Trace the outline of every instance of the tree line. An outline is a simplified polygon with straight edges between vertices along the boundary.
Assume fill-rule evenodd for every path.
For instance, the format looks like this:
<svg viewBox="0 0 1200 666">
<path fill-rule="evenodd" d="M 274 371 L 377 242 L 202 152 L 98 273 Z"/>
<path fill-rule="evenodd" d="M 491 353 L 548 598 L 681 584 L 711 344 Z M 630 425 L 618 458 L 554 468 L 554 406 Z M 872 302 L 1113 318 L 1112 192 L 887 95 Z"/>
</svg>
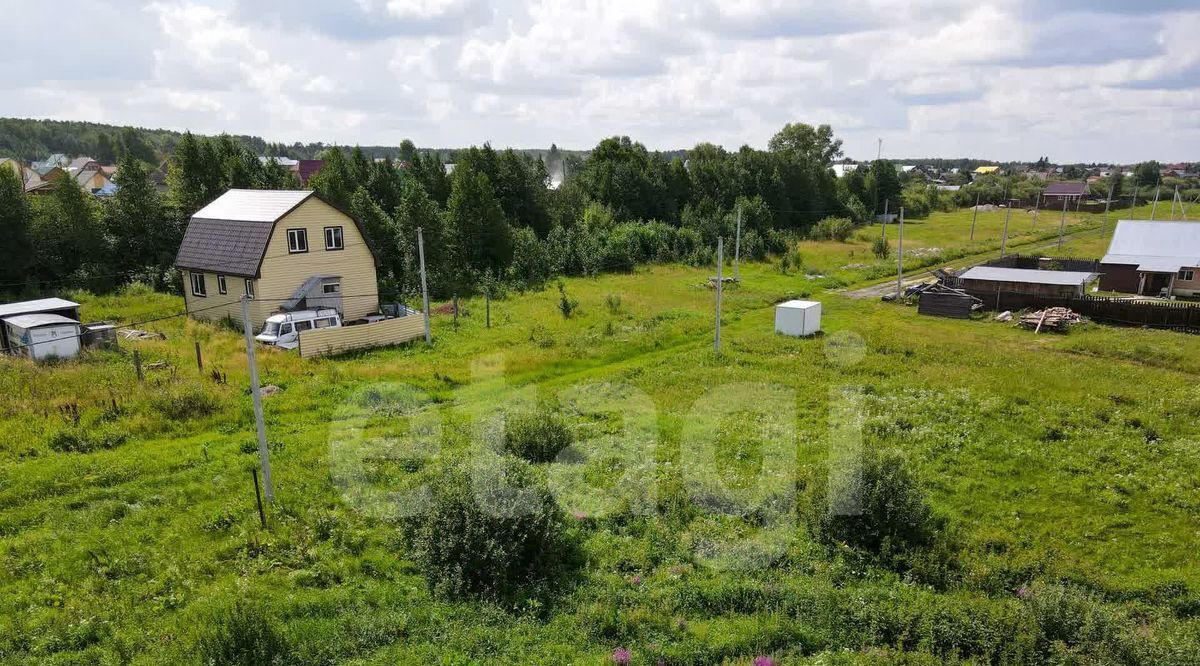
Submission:
<svg viewBox="0 0 1200 666">
<path fill-rule="evenodd" d="M 544 158 L 509 149 L 498 151 L 487 145 L 456 151 L 451 169 L 437 152 L 421 151 L 407 141 L 396 148 L 396 157 L 373 158 L 365 149 L 326 148 L 320 155 L 325 165 L 307 184 L 323 198 L 358 219 L 377 258 L 382 294 L 387 299 L 412 299 L 419 291 L 415 230 L 423 230 L 431 291 L 438 298 L 492 288 L 499 283 L 532 288 L 558 275 L 589 275 L 604 271 L 628 271 L 641 262 L 711 263 L 717 236 L 732 237 L 740 214 L 744 257 L 759 258 L 786 250 L 788 240 L 810 233 L 823 220 L 835 219 L 819 231 L 867 223 L 885 209 L 895 211 L 910 198 L 892 164 L 884 159 L 838 180 L 829 166 L 843 154 L 831 127 L 796 123 L 781 128 L 764 151 L 745 146 L 734 152 L 705 142 L 685 152 L 657 153 L 626 137 L 605 138 L 584 158 L 553 147 Z M 166 290 L 179 285 L 172 264 L 189 216 L 230 188 L 288 189 L 300 187 L 290 170 L 262 159 L 237 136 L 201 137 L 184 132 L 172 148 L 165 194 L 157 192 L 149 180 L 150 163 L 127 151 L 120 159 L 115 197 L 95 200 L 66 177 L 50 196 L 26 197 L 15 177 L 5 175 L 0 190 L 0 231 L 15 242 L 6 245 L 0 274 L 8 292 L 19 282 L 32 291 L 65 284 L 100 291 L 136 279 Z"/>
</svg>

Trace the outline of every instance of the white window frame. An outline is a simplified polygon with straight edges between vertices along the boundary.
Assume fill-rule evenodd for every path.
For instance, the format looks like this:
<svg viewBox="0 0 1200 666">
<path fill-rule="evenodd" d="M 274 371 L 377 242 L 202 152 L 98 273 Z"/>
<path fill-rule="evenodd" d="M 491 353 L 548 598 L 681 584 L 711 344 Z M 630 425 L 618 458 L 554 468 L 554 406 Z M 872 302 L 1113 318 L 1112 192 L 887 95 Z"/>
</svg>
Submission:
<svg viewBox="0 0 1200 666">
<path fill-rule="evenodd" d="M 1183 281 L 1190 281 L 1194 280 L 1194 269 L 1180 269 L 1180 270 L 1176 278 Z"/>
<path fill-rule="evenodd" d="M 191 291 L 193 296 L 200 297 L 207 297 L 206 288 L 205 277 L 204 273 L 190 272 Z"/>
<path fill-rule="evenodd" d="M 254 283 L 253 279 L 247 278 L 244 281 L 244 294 L 251 299 L 255 299 L 255 294 Z"/>
<path fill-rule="evenodd" d="M 324 227 L 325 249 L 329 251 L 343 250 L 345 248 L 344 239 L 344 232 L 342 226 L 331 226 Z"/>
<path fill-rule="evenodd" d="M 217 274 L 217 282 L 219 294 L 227 294 L 227 281 L 225 275 Z"/>
<path fill-rule="evenodd" d="M 287 236 L 288 250 L 289 254 L 306 253 L 308 250 L 307 229 L 303 228 L 289 228 L 287 231 Z"/>
<path fill-rule="evenodd" d="M 334 282 L 332 283 L 324 283 L 322 286 L 322 295 L 328 296 L 331 295 L 337 295 L 341 293 L 340 282 Z"/>
</svg>

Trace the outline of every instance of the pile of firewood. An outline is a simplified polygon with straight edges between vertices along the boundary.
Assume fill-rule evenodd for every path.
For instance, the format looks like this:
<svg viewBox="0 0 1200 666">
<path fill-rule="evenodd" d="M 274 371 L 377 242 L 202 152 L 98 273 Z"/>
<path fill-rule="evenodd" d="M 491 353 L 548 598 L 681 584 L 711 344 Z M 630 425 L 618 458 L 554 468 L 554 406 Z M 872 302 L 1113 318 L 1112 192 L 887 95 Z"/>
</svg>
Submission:
<svg viewBox="0 0 1200 666">
<path fill-rule="evenodd" d="M 1019 323 L 1023 328 L 1032 329 L 1037 333 L 1043 330 L 1049 330 L 1061 332 L 1066 332 L 1070 326 L 1082 321 L 1082 316 L 1066 307 L 1054 307 L 1028 313 L 1022 316 Z"/>
</svg>

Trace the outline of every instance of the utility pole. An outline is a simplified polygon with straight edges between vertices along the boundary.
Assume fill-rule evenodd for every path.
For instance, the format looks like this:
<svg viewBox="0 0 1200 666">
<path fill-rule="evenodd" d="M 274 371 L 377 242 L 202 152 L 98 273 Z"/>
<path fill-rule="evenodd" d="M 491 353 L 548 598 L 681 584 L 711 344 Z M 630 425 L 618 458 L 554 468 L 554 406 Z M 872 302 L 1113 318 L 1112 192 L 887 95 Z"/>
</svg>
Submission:
<svg viewBox="0 0 1200 666">
<path fill-rule="evenodd" d="M 903 259 L 903 235 L 904 213 L 904 208 L 901 206 L 899 217 L 898 240 L 898 265 L 897 286 L 896 299 L 898 303 L 902 295 Z"/>
<path fill-rule="evenodd" d="M 976 224 L 978 213 L 980 201 L 980 194 L 981 193 L 977 192 L 976 203 L 973 210 L 973 215 L 970 236 L 970 240 L 973 241 L 974 239 Z"/>
<path fill-rule="evenodd" d="M 1057 247 L 1061 249 L 1063 242 L 1063 237 L 1065 226 L 1065 220 L 1067 211 L 1067 207 L 1069 199 L 1065 196 L 1063 196 L 1063 207 L 1060 222 L 1059 237 Z"/>
<path fill-rule="evenodd" d="M 1110 182 L 1110 186 L 1108 194 L 1106 198 L 1106 203 L 1104 215 L 1104 224 L 1107 225 L 1109 220 L 1109 216 L 1110 206 L 1113 194 L 1114 188 L 1114 184 Z"/>
<path fill-rule="evenodd" d="M 1156 210 L 1158 204 L 1161 185 L 1156 186 L 1154 201 L 1153 202 L 1150 220 L 1153 221 L 1155 220 Z"/>
<path fill-rule="evenodd" d="M 881 237 L 886 241 L 886 226 L 888 215 L 889 207 L 889 200 L 885 199 L 885 208 L 883 216 L 881 220 Z"/>
<path fill-rule="evenodd" d="M 247 351 L 253 406 L 256 422 L 256 426 L 260 463 L 263 473 L 263 482 L 265 494 L 268 502 L 273 502 L 273 488 L 262 401 L 256 357 L 256 353 L 250 318 L 249 295 L 243 295 L 241 299 L 241 312 Z"/>
<path fill-rule="evenodd" d="M 1040 206 L 1040 201 L 1041 191 L 1035 193 L 1035 209 L 1034 209 L 1032 225 L 1035 229 L 1037 223 Z"/>
<path fill-rule="evenodd" d="M 740 203 L 737 208 L 737 217 L 735 243 L 735 254 L 734 275 L 734 279 L 740 282 L 740 243 L 742 216 L 742 209 Z"/>
<path fill-rule="evenodd" d="M 1179 198 L 1178 189 L 1177 184 L 1174 189 L 1172 201 L 1171 215 L 1170 219 L 1173 220 L 1175 219 L 1175 211 L 1176 203 Z"/>
<path fill-rule="evenodd" d="M 879 137 L 878 141 L 877 158 L 877 162 L 880 158 L 881 160 L 882 150 L 882 145 L 883 139 Z"/>
<path fill-rule="evenodd" d="M 431 345 L 431 339 L 430 316 L 431 318 L 429 295 L 427 284 L 426 269 L 423 241 L 423 228 L 417 228 L 421 284 L 423 297 L 425 342 Z"/>
<path fill-rule="evenodd" d="M 1000 250 L 1000 255 L 1002 259 L 1005 256 L 1006 252 L 1007 237 L 1012 206 L 1012 201 L 1011 199 L 1006 203 L 1010 204 L 1006 208 L 1006 212 L 1004 226 L 1002 236 L 1002 242 Z"/>
<path fill-rule="evenodd" d="M 1131 206 L 1131 218 L 1133 214 L 1133 209 L 1136 208 L 1136 202 L 1138 194 L 1140 189 L 1140 185 L 1135 185 L 1135 190 L 1132 201 Z"/>
<path fill-rule="evenodd" d="M 714 353 L 719 355 L 720 351 L 721 315 L 722 294 L 723 282 L 723 242 L 721 237 L 718 237 L 717 258 L 716 293 L 715 306 L 715 324 Z"/>
</svg>

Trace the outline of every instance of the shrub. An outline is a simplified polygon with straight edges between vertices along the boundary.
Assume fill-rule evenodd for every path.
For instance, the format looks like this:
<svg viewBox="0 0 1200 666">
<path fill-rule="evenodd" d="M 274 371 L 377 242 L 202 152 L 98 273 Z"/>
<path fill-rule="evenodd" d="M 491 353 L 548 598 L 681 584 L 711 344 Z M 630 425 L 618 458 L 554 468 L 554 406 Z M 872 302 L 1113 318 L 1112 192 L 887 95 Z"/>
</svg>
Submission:
<svg viewBox="0 0 1200 666">
<path fill-rule="evenodd" d="M 219 400 L 202 386 L 194 383 L 172 384 L 155 393 L 151 400 L 151 407 L 168 418 L 174 420 L 185 420 L 206 417 L 216 412 L 220 406 Z"/>
<path fill-rule="evenodd" d="M 560 311 L 564 319 L 570 319 L 578 308 L 578 300 L 570 297 L 566 291 L 564 283 L 560 281 L 557 286 L 560 295 L 559 306 Z"/>
<path fill-rule="evenodd" d="M 890 245 L 886 238 L 882 236 L 875 238 L 872 244 L 872 251 L 875 257 L 881 260 L 887 259 L 890 255 Z"/>
<path fill-rule="evenodd" d="M 621 310 L 622 302 L 620 294 L 610 293 L 606 297 L 606 306 L 610 314 L 619 314 Z"/>
<path fill-rule="evenodd" d="M 565 421 L 547 408 L 535 411 L 510 414 L 506 419 L 504 445 L 507 451 L 530 462 L 541 463 L 553 461 L 560 452 L 571 444 L 572 439 L 570 431 Z"/>
<path fill-rule="evenodd" d="M 535 482 L 533 470 L 527 463 L 510 457 L 498 459 L 497 468 L 472 475 L 460 469 L 448 469 L 430 483 L 431 495 L 427 511 L 404 521 L 404 533 L 413 559 L 434 594 L 449 599 L 509 597 L 527 585 L 552 577 L 567 561 L 568 550 L 559 509 L 545 485 Z"/>
<path fill-rule="evenodd" d="M 810 232 L 810 237 L 815 240 L 833 240 L 844 242 L 848 240 L 852 233 L 854 228 L 852 221 L 846 218 L 827 217 L 816 223 Z"/>
<path fill-rule="evenodd" d="M 291 647 L 277 619 L 261 606 L 241 601 L 218 612 L 216 617 L 204 623 L 206 630 L 199 639 L 196 650 L 203 663 L 213 666 L 281 666 L 294 663 Z"/>
<path fill-rule="evenodd" d="M 115 448 L 126 442 L 127 434 L 109 427 L 94 427 L 72 426 L 56 432 L 49 437 L 48 444 L 49 448 L 57 452 L 84 453 Z"/>
<path fill-rule="evenodd" d="M 1114 646 L 1120 632 L 1121 618 L 1096 595 L 1072 586 L 1055 584 L 1033 589 L 1025 595 L 1040 630 L 1040 648 L 1045 652 L 1061 652 L 1063 647 L 1069 648 L 1080 646 L 1099 656 Z"/>
<path fill-rule="evenodd" d="M 813 538 L 822 544 L 833 547 L 844 544 L 878 556 L 888 564 L 899 564 L 911 550 L 926 548 L 933 545 L 944 523 L 933 511 L 924 492 L 902 455 L 892 450 L 880 454 L 866 454 L 862 462 L 861 481 L 857 486 L 849 484 L 841 498 L 834 498 L 832 503 L 844 508 L 834 511 L 831 506 L 828 478 L 824 476 L 816 478 L 808 488 L 805 521 Z"/>
</svg>

